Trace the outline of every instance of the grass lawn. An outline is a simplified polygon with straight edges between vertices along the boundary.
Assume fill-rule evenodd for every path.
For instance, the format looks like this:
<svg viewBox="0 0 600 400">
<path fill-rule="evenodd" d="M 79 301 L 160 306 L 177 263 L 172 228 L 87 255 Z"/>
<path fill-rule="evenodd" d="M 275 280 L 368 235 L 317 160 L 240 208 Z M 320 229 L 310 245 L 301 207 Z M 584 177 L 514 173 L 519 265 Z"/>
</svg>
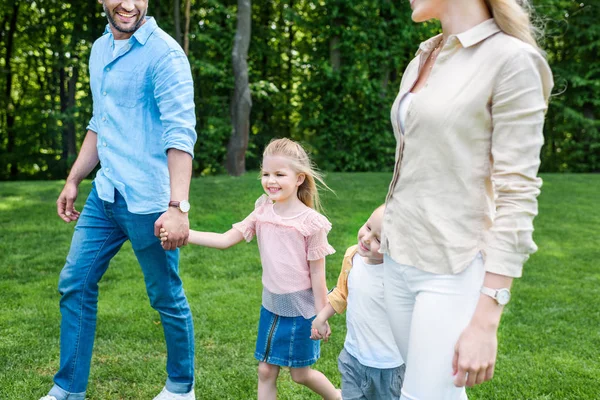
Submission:
<svg viewBox="0 0 600 400">
<path fill-rule="evenodd" d="M 526 263 L 524 277 L 514 282 L 512 302 L 507 306 L 500 329 L 498 363 L 494 380 L 469 390 L 470 399 L 599 399 L 600 392 L 600 175 L 545 175 L 535 238 L 540 250 Z M 63 182 L 0 182 L 0 400 L 38 399 L 51 387 L 53 375 L 58 368 L 60 315 L 57 279 L 68 252 L 73 226 L 65 224 L 56 216 L 55 201 Z M 253 356 L 261 293 L 261 269 L 256 241 L 223 251 L 192 246 L 182 249 L 181 272 L 194 317 L 196 341 L 196 394 L 203 399 L 251 399 L 256 397 L 256 362 Z M 98 324 L 88 395 L 88 400 L 151 399 L 161 390 L 165 379 L 165 347 L 158 315 L 149 305 L 141 273 L 130 246 L 126 244 L 114 260 L 100 284 Z M 338 251 L 328 258 L 327 280 L 330 287 L 335 283 L 345 248 L 355 243 L 357 230 L 373 209 L 384 200 L 391 174 L 362 173 L 358 174 L 329 174 L 327 181 L 338 195 L 325 194 L 324 202 L 333 227 L 329 241 Z M 195 179 L 192 184 L 191 226 L 198 229 L 224 231 L 251 211 L 262 188 L 253 173 L 241 178 L 217 177 Z M 333 339 L 322 347 L 322 357 L 315 366 L 339 386 L 336 358 L 343 345 L 346 324 L 343 315 L 332 318 Z M 279 380 L 279 399 L 317 399 L 310 391 L 293 383 L 287 371 L 283 371 Z M 77 205 L 80 210 L 90 188 L 90 181 L 82 184 Z"/>
</svg>

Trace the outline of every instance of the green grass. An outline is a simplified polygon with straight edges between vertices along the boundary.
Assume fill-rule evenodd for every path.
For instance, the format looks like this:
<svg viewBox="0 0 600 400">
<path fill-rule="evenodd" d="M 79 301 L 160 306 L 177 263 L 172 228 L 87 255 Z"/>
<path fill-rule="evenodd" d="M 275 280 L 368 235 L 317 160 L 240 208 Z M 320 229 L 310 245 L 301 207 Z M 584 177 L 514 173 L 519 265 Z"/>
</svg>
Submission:
<svg viewBox="0 0 600 400">
<path fill-rule="evenodd" d="M 535 238 L 540 250 L 526 263 L 524 277 L 515 282 L 512 302 L 507 306 L 499 332 L 500 347 L 496 375 L 493 380 L 469 391 L 470 399 L 600 399 L 600 256 L 600 175 L 546 175 L 536 226 Z M 53 374 L 58 368 L 60 314 L 58 304 L 57 280 L 69 248 L 73 225 L 65 225 L 56 215 L 54 202 L 62 187 L 62 182 L 3 182 L 0 189 L 0 400 L 37 399 L 51 387 Z M 239 245 L 225 252 L 197 247 L 187 247 L 182 251 L 181 273 L 194 316 L 196 340 L 196 392 L 201 399 L 251 399 L 256 397 L 256 362 L 253 355 L 261 292 L 261 270 L 256 242 Z M 150 308 L 145 292 L 142 274 L 129 245 L 125 245 L 113 262 L 100 284 L 98 326 L 88 394 L 88 400 L 131 399 L 150 399 L 160 391 L 165 379 L 165 347 L 157 313 Z M 374 208 L 384 200 L 390 174 L 365 173 L 361 174 L 329 174 L 327 181 L 338 195 L 324 194 L 327 214 L 334 226 L 329 239 L 338 252 L 328 258 L 327 280 L 330 287 L 335 283 L 345 248 L 355 242 L 356 231 Z M 241 178 L 219 177 L 195 179 L 192 184 L 191 226 L 200 229 L 222 231 L 251 212 L 254 200 L 262 193 L 254 173 Z M 342 346 L 345 332 L 344 316 L 332 318 L 333 339 L 322 347 L 322 357 L 315 366 L 339 386 L 336 358 Z M 279 383 L 279 399 L 317 399 L 310 391 L 292 382 L 287 371 L 283 371 Z M 77 205 L 80 210 L 90 187 L 90 182 L 84 182 Z"/>
</svg>

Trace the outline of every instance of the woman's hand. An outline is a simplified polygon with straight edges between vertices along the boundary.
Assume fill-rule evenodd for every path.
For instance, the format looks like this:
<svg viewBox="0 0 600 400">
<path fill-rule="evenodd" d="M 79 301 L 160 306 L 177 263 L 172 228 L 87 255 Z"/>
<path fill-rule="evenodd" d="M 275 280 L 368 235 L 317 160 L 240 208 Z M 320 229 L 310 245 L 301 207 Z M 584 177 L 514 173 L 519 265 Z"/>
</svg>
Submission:
<svg viewBox="0 0 600 400">
<path fill-rule="evenodd" d="M 460 387 L 466 386 L 470 387 L 492 379 L 496 360 L 497 350 L 497 330 L 495 326 L 485 327 L 472 320 L 459 337 L 454 350 L 453 366 L 454 382 L 455 386 Z"/>
</svg>

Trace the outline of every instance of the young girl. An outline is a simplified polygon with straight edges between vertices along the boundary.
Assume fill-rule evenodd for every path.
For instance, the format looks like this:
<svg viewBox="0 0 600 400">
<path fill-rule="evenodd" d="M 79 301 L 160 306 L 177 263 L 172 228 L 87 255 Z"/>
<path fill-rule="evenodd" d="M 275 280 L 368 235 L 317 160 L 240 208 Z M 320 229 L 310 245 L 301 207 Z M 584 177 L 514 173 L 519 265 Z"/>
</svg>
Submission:
<svg viewBox="0 0 600 400">
<path fill-rule="evenodd" d="M 263 153 L 261 184 L 266 193 L 255 202 L 255 210 L 241 222 L 234 224 L 232 229 L 222 234 L 190 230 L 189 243 L 221 249 L 229 248 L 245 239 L 249 241 L 257 235 L 263 270 L 263 290 L 255 358 L 259 361 L 258 372 L 258 400 L 276 399 L 276 382 L 281 366 L 289 367 L 292 380 L 306 386 L 326 399 L 341 399 L 340 393 L 321 372 L 308 368 L 320 357 L 320 342 L 311 340 L 311 323 L 315 316 L 327 303 L 327 292 L 325 276 L 325 256 L 336 252 L 328 243 L 327 235 L 331 227 L 331 223 L 314 209 L 320 209 L 317 181 L 327 188 L 320 175 L 313 167 L 307 154 L 299 144 L 287 139 L 272 140 Z M 161 233 L 161 240 L 165 241 L 168 234 L 164 229 Z"/>
</svg>

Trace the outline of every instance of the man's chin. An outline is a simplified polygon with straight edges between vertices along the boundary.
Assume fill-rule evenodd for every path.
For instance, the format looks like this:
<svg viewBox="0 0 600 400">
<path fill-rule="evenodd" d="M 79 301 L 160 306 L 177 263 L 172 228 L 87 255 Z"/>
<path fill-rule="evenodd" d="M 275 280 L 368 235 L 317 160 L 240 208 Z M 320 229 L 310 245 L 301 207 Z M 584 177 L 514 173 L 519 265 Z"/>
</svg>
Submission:
<svg viewBox="0 0 600 400">
<path fill-rule="evenodd" d="M 132 33 L 134 32 L 139 28 L 137 20 L 136 23 L 130 24 L 127 25 L 129 26 L 123 26 L 119 24 L 116 24 L 112 26 L 119 32 L 124 33 Z"/>
</svg>

